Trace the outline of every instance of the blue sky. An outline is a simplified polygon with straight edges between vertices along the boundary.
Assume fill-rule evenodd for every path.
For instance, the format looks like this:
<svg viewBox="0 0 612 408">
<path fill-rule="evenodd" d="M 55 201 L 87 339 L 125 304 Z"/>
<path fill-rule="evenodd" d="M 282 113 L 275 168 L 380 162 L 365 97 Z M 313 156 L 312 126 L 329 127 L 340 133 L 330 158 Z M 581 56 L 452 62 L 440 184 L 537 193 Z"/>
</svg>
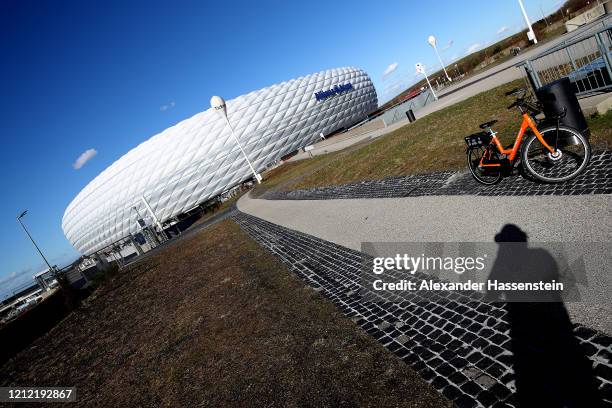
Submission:
<svg viewBox="0 0 612 408">
<path fill-rule="evenodd" d="M 63 235 L 60 222 L 66 205 L 87 183 L 129 149 L 175 123 L 208 108 L 211 95 L 219 94 L 228 99 L 272 84 L 328 68 L 352 65 L 365 69 L 373 79 L 381 102 L 385 101 L 415 81 L 414 64 L 421 61 L 431 70 L 438 68 L 436 56 L 426 41 L 429 34 L 436 35 L 443 59 L 448 62 L 524 28 L 517 0 L 430 1 L 316 1 L 288 2 L 128 1 L 114 2 L 0 0 L 0 156 L 0 186 L 3 193 L 0 202 L 0 294 L 30 279 L 32 273 L 43 269 L 42 262 L 14 218 L 24 209 L 30 210 L 24 220 L 51 262 L 64 265 L 78 255 Z M 532 20 L 541 17 L 540 6 L 547 13 L 562 4 L 554 0 L 524 0 Z"/>
</svg>

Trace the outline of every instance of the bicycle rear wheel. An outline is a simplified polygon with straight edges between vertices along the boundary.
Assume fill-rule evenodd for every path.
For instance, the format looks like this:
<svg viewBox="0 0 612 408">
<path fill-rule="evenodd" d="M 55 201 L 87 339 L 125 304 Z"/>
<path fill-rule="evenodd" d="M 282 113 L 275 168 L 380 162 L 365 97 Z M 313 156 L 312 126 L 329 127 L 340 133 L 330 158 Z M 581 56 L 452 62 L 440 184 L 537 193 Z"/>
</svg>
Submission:
<svg viewBox="0 0 612 408">
<path fill-rule="evenodd" d="M 489 154 L 488 147 L 480 146 L 482 147 L 473 147 L 468 150 L 467 155 L 468 166 L 473 177 L 476 180 L 480 183 L 486 185 L 493 185 L 497 183 L 501 180 L 502 176 L 501 166 L 499 167 L 483 167 L 479 166 L 482 158 L 485 154 Z"/>
<path fill-rule="evenodd" d="M 557 135 L 557 128 L 553 126 L 540 131 L 547 143 L 553 147 L 557 144 L 557 154 L 551 154 L 539 141 L 535 135 L 530 135 L 522 149 L 522 159 L 525 170 L 541 181 L 549 183 L 557 183 L 573 179 L 585 170 L 590 159 L 591 153 L 590 145 L 586 138 L 577 130 L 567 127 L 561 126 Z"/>
</svg>

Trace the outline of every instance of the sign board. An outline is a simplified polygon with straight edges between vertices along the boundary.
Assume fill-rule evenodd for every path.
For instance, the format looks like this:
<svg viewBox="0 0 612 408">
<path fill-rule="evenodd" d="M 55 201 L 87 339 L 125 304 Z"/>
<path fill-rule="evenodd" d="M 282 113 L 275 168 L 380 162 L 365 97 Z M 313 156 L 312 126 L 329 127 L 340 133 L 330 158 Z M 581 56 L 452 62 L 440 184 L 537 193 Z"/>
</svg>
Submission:
<svg viewBox="0 0 612 408">
<path fill-rule="evenodd" d="M 305 147 L 304 146 L 304 150 L 305 152 L 310 151 L 314 149 L 314 145 L 309 145 Z"/>
<path fill-rule="evenodd" d="M 417 73 L 425 74 L 425 69 L 422 63 L 416 63 L 415 65 Z"/>
<path fill-rule="evenodd" d="M 322 101 L 330 97 L 349 91 L 353 89 L 352 83 L 345 83 L 347 84 L 336 85 L 328 90 L 326 91 L 319 91 L 314 94 L 317 101 Z"/>
</svg>

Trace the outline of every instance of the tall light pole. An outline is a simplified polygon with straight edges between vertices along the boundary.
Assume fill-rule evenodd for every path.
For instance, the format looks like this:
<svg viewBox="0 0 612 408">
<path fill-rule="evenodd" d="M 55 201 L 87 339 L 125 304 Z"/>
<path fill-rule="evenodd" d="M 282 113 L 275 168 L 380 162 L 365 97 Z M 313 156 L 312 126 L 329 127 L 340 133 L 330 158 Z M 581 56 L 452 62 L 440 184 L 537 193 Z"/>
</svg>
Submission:
<svg viewBox="0 0 612 408">
<path fill-rule="evenodd" d="M 422 74 L 424 75 L 431 92 L 435 100 L 439 100 L 438 99 L 435 93 L 427 75 L 425 71 L 425 67 L 420 63 L 417 63 L 415 66 L 417 72 Z"/>
<path fill-rule="evenodd" d="M 534 44 L 537 44 L 537 39 L 533 30 L 527 14 L 523 4 L 522 0 L 518 0 L 524 19 L 528 27 L 528 39 L 532 41 L 533 41 Z"/>
<path fill-rule="evenodd" d="M 148 211 L 152 217 L 155 223 L 160 230 L 160 234 L 164 239 L 168 239 L 168 238 L 162 225 L 157 217 L 155 213 L 149 204 L 144 195 L 141 195 L 141 200 Z"/>
<path fill-rule="evenodd" d="M 436 38 L 432 35 L 431 34 L 428 38 L 428 42 L 434 49 L 436 53 L 443 70 L 449 82 L 452 82 L 452 80 L 448 74 L 446 70 L 436 46 Z"/>
<path fill-rule="evenodd" d="M 210 102 L 212 108 L 216 111 L 225 119 L 226 123 L 229 128 L 232 135 L 239 148 L 247 162 L 258 184 L 260 184 L 262 180 L 261 175 L 257 174 L 241 144 L 239 140 L 235 134 L 234 130 L 230 123 L 227 115 L 227 111 L 226 104 L 223 98 L 219 96 L 213 96 Z"/>
<path fill-rule="evenodd" d="M 26 215 L 28 211 L 24 210 L 18 217 L 17 215 L 17 219 L 23 229 L 33 244 L 40 255 L 43 259 L 45 263 L 48 267 L 50 272 L 54 271 L 53 270 L 52 266 L 51 266 L 34 240 L 24 224 L 21 219 Z"/>
<path fill-rule="evenodd" d="M 540 3 L 540 10 L 543 18 L 547 25 L 547 26 L 551 26 L 550 25 L 543 11 L 543 9 Z"/>
</svg>

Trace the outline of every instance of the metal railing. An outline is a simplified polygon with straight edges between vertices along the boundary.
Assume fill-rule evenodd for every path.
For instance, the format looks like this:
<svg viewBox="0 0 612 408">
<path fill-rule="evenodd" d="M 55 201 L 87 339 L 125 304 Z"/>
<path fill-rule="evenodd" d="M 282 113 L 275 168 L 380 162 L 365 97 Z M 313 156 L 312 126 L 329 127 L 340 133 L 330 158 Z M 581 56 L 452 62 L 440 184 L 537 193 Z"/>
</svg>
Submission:
<svg viewBox="0 0 612 408">
<path fill-rule="evenodd" d="M 527 60 L 518 65 L 524 67 L 533 85 L 536 89 L 567 76 L 573 85 L 577 96 L 586 96 L 592 94 L 612 91 L 612 25 L 609 18 L 606 18 L 604 27 L 597 30 L 587 30 L 574 38 L 558 45 L 533 58 Z"/>
<path fill-rule="evenodd" d="M 381 116 L 387 126 L 400 121 L 407 119 L 406 112 L 411 109 L 415 112 L 430 103 L 434 101 L 433 95 L 427 88 L 418 96 L 407 101 L 401 103 L 384 112 Z"/>
</svg>

